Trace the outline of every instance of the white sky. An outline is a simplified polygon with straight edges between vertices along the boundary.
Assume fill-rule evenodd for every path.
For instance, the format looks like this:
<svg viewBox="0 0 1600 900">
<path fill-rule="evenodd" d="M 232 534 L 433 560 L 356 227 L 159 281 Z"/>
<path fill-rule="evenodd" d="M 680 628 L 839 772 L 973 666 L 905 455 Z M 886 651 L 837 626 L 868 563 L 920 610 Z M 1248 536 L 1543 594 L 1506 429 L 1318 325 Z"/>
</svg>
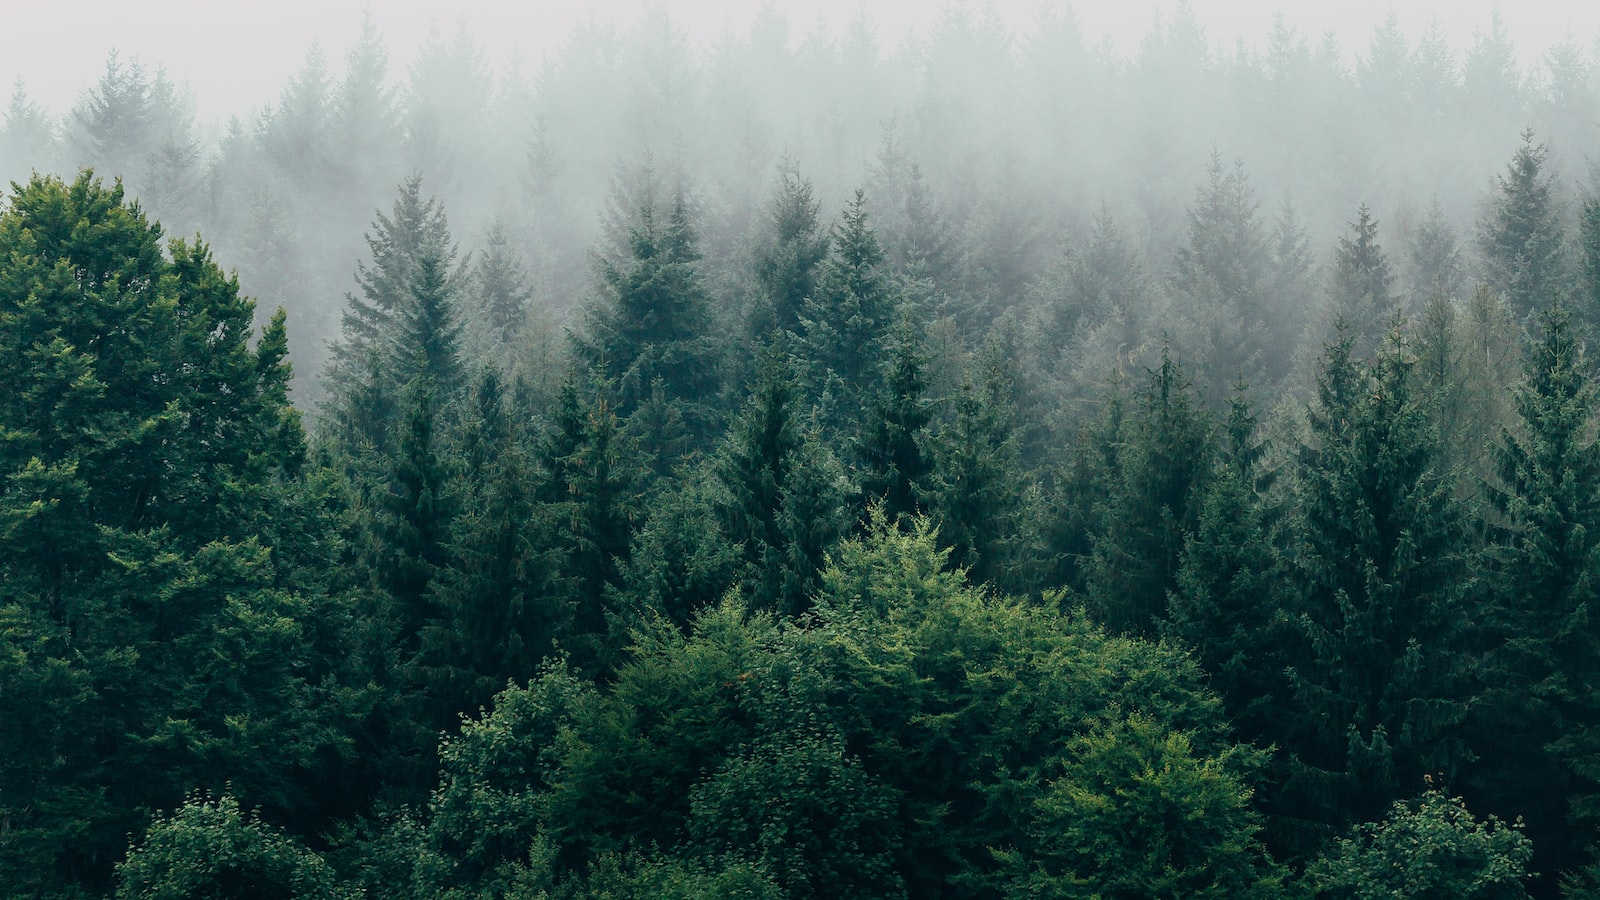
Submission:
<svg viewBox="0 0 1600 900">
<path fill-rule="evenodd" d="M 0 0 L 0 105 L 11 95 L 9 82 L 22 78 L 30 98 L 61 114 L 98 75 L 113 48 L 190 86 L 204 121 L 247 112 L 273 99 L 301 63 L 312 40 L 318 40 L 335 70 L 358 32 L 363 9 L 370 9 L 385 38 L 395 72 L 408 63 L 432 26 L 451 32 L 463 21 L 500 66 L 518 53 L 533 62 L 558 49 L 575 25 L 590 16 L 626 23 L 644 7 L 639 0 L 457 0 L 453 3 L 391 0 Z M 1595 0 L 1521 0 L 1509 4 L 1475 0 L 1193 0 L 1189 2 L 1213 43 L 1261 46 L 1275 12 L 1282 10 L 1288 23 L 1313 39 L 1334 30 L 1347 52 L 1361 53 L 1375 26 L 1393 10 L 1406 34 L 1414 38 L 1436 17 L 1457 48 L 1469 46 L 1475 32 L 1486 30 L 1497 7 L 1525 65 L 1533 65 L 1549 45 L 1570 37 L 1591 48 L 1600 36 L 1600 3 Z M 883 43 L 892 46 L 933 18 L 943 0 L 809 0 L 784 0 L 796 40 L 820 22 L 836 33 L 861 7 L 867 10 Z M 1133 48 L 1155 18 L 1176 9 L 1176 0 L 1081 0 L 1069 4 L 1091 43 L 1103 38 L 1123 52 Z M 755 0 L 671 0 L 660 4 L 697 41 L 711 40 L 730 24 L 742 29 L 757 8 Z M 1038 0 L 980 0 L 968 6 L 995 8 L 1014 31 L 1025 31 L 1044 5 Z"/>
</svg>

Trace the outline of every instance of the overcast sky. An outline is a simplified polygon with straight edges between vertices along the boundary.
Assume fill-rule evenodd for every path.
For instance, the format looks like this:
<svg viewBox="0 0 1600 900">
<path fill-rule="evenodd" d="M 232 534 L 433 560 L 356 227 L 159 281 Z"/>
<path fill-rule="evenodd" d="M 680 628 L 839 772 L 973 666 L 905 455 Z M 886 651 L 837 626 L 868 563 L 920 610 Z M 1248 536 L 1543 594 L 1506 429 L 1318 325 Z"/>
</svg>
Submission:
<svg viewBox="0 0 1600 900">
<path fill-rule="evenodd" d="M 318 40 L 335 67 L 356 36 L 364 9 L 371 9 L 397 67 L 409 62 L 431 27 L 451 31 L 462 22 L 478 37 L 498 67 L 518 54 L 532 62 L 559 49 L 565 36 L 587 17 L 624 22 L 639 15 L 639 0 L 457 0 L 449 5 L 418 0 L 254 0 L 245 4 L 215 0 L 20 0 L 8 4 L 0 25 L 0 78 L 22 80 L 31 98 L 60 114 L 97 75 L 112 47 L 154 69 L 159 65 L 192 90 L 204 120 L 245 113 L 273 99 L 304 58 L 309 44 Z M 1436 17 L 1456 47 L 1466 47 L 1498 8 L 1526 66 L 1535 64 L 1545 48 L 1569 37 L 1590 48 L 1600 36 L 1600 2 L 1589 0 L 1527 0 L 1506 6 L 1485 0 L 1320 0 L 1191 0 L 1213 43 L 1261 45 L 1275 12 L 1282 9 L 1289 24 L 1312 37 L 1333 30 L 1348 52 L 1361 53 L 1374 27 L 1393 10 L 1407 34 L 1417 36 Z M 819 25 L 835 32 L 865 7 L 883 43 L 892 46 L 922 28 L 938 7 L 928 0 L 861 3 L 856 0 L 784 2 L 796 40 Z M 1082 0 L 1070 6 L 1091 41 L 1104 39 L 1123 52 L 1134 47 L 1156 17 L 1167 15 L 1178 5 L 1170 0 Z M 748 23 L 757 5 L 749 0 L 680 0 L 661 4 L 699 44 Z M 998 0 L 969 7 L 994 7 L 1013 31 L 1025 31 L 1044 5 L 1037 0 Z"/>
</svg>

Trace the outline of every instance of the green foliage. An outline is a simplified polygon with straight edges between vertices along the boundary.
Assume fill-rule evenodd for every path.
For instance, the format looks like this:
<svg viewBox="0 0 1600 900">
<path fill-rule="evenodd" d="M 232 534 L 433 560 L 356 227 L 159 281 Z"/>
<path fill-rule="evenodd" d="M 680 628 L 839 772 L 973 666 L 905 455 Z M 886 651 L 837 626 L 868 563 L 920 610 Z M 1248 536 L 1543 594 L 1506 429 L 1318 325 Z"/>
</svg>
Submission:
<svg viewBox="0 0 1600 900">
<path fill-rule="evenodd" d="M 653 169 L 646 168 L 637 198 L 627 198 L 616 252 L 599 260 L 598 295 L 586 309 L 581 331 L 572 336 L 577 357 L 587 366 L 617 384 L 619 416 L 630 417 L 648 397 L 658 379 L 663 386 L 666 398 L 679 405 L 690 434 L 705 439 L 717 420 L 715 400 L 720 390 L 720 349 L 713 338 L 710 299 L 699 269 L 698 237 L 690 220 L 689 206 L 681 188 L 667 201 L 660 196 Z"/>
<path fill-rule="evenodd" d="M 1099 723 L 1094 730 L 1068 741 L 1066 770 L 1034 803 L 1037 814 L 1029 832 L 1039 845 L 1031 856 L 1010 859 L 1020 871 L 1014 896 L 1108 898 L 1189 897 L 1280 897 L 1284 889 L 1264 850 L 1249 837 L 1255 829 L 1250 790 L 1240 783 L 1235 769 L 1258 764 L 1251 751 L 1235 747 L 1214 758 L 1198 757 L 1188 734 L 1162 728 L 1136 712 L 1125 719 Z"/>
<path fill-rule="evenodd" d="M 117 865 L 117 897 L 131 900 L 219 900 L 249 896 L 293 899 L 362 897 L 363 893 L 342 884 L 332 869 L 322 858 L 279 830 L 262 823 L 254 811 L 242 812 L 236 798 L 227 793 L 216 799 L 195 795 L 169 815 L 158 815 L 124 862 Z"/>
<path fill-rule="evenodd" d="M 1363 367 L 1350 358 L 1351 338 L 1346 334 L 1327 348 L 1317 404 L 1311 411 L 1311 443 L 1303 449 L 1298 472 L 1301 518 L 1294 560 L 1302 592 L 1297 619 L 1300 638 L 1290 670 L 1296 720 L 1285 743 L 1292 753 L 1287 793 L 1298 815 L 1337 826 L 1371 818 L 1406 785 L 1430 771 L 1452 771 L 1463 755 L 1458 729 L 1467 699 L 1462 676 L 1463 630 L 1474 614 L 1466 602 L 1461 513 L 1435 466 L 1434 439 L 1411 388 L 1412 360 L 1398 327 L 1379 354 Z"/>
<path fill-rule="evenodd" d="M 1588 833 L 1600 815 L 1597 785 L 1600 712 L 1586 687 L 1600 677 L 1594 663 L 1597 647 L 1590 615 L 1600 597 L 1594 574 L 1600 570 L 1600 446 L 1594 436 L 1596 387 L 1569 309 L 1559 298 L 1538 313 L 1543 334 L 1527 358 L 1525 380 L 1513 391 L 1518 417 L 1515 429 L 1503 429 L 1495 456 L 1496 474 L 1486 490 L 1497 522 L 1481 568 L 1489 597 L 1483 632 L 1482 694 L 1474 720 L 1483 759 L 1474 782 L 1495 811 L 1527 818 L 1544 866 L 1566 869 L 1581 860 Z"/>
<path fill-rule="evenodd" d="M 1546 169 L 1547 148 L 1542 144 L 1535 144 L 1532 128 L 1523 131 L 1521 144 L 1497 184 L 1490 211 L 1479 223 L 1478 243 L 1484 259 L 1488 285 L 1505 297 L 1517 319 L 1526 319 L 1568 285 L 1564 230 L 1553 192 L 1552 176 Z"/>
<path fill-rule="evenodd" d="M 87 171 L 70 184 L 36 176 L 0 215 L 0 366 L 10 390 L 0 400 L 0 566 L 0 695 L 13 710 L 0 734 L 0 880 L 19 892 L 50 894 L 71 883 L 97 890 L 148 810 L 176 805 L 192 787 L 220 790 L 231 779 L 240 793 L 280 815 L 310 822 L 341 801 L 327 788 L 352 747 L 343 731 L 359 694 L 343 687 L 344 614 L 303 564 L 305 543 L 330 537 L 315 502 L 294 498 L 305 449 L 298 416 L 288 404 L 283 319 L 277 316 L 252 348 L 252 305 L 212 261 L 204 245 L 173 241 L 162 254 L 160 230 Z M 282 559 L 268 542 L 283 537 Z"/>
<path fill-rule="evenodd" d="M 715 472 L 725 491 L 717 511 L 727 540 L 742 550 L 746 567 L 744 593 L 754 608 L 797 614 L 808 609 L 825 553 L 844 532 L 843 503 L 836 464 L 824 446 L 803 427 L 798 415 L 797 385 L 787 359 L 771 350 L 762 359 L 751 398 L 731 426 L 728 438 L 716 459 Z"/>
<path fill-rule="evenodd" d="M 1166 614 L 1167 593 L 1175 587 L 1185 536 L 1195 528 L 1195 498 L 1209 480 L 1214 437 L 1212 420 L 1181 366 L 1164 346 L 1159 367 L 1149 372 L 1149 384 L 1136 395 L 1134 413 L 1125 421 L 1116 441 L 1116 477 L 1106 495 L 1098 529 L 1092 533 L 1092 550 L 1085 569 L 1089 611 L 1113 633 L 1151 635 Z"/>
<path fill-rule="evenodd" d="M 976 583 L 992 584 L 1003 590 L 1023 592 L 1030 587 L 1021 576 L 1023 508 L 1026 480 L 1018 448 L 1015 405 L 1011 401 L 1012 378 L 997 350 L 991 346 L 984 358 L 977 379 L 966 373 L 954 403 L 955 420 L 934 436 L 934 512 L 939 524 L 941 541 L 952 549 L 951 562 Z"/>
<path fill-rule="evenodd" d="M 928 357 L 923 347 L 921 334 L 908 315 L 903 317 L 884 361 L 881 381 L 868 403 L 854 449 L 860 463 L 859 478 L 863 507 L 879 502 L 891 519 L 921 513 L 932 490 L 933 466 L 928 428 L 933 418 L 932 403 L 926 398 Z"/>
<path fill-rule="evenodd" d="M 819 205 L 814 198 L 812 184 L 792 167 L 784 166 L 780 173 L 780 182 L 767 207 L 767 229 L 763 243 L 757 250 L 754 272 L 761 291 L 751 312 L 748 327 L 750 338 L 760 340 L 775 332 L 797 332 L 801 326 L 801 316 L 805 303 L 815 293 L 821 264 L 827 258 L 831 240 L 818 223 Z"/>
<path fill-rule="evenodd" d="M 1318 897 L 1370 900 L 1435 900 L 1483 898 L 1528 898 L 1527 883 L 1533 847 L 1519 822 L 1508 824 L 1491 816 L 1486 820 L 1475 819 L 1460 798 L 1447 796 L 1441 789 L 1431 788 L 1415 801 L 1396 801 L 1382 822 L 1357 824 L 1351 836 L 1339 838 L 1306 873 Z"/>
<path fill-rule="evenodd" d="M 822 409 L 823 432 L 848 432 L 860 422 L 872 422 L 863 416 L 863 408 L 871 396 L 878 361 L 886 358 L 885 349 L 899 301 L 884 270 L 884 253 L 868 218 L 864 193 L 858 190 L 832 231 L 832 253 L 823 261 L 814 292 L 805 299 L 800 315 L 799 353 L 805 382 Z"/>
</svg>

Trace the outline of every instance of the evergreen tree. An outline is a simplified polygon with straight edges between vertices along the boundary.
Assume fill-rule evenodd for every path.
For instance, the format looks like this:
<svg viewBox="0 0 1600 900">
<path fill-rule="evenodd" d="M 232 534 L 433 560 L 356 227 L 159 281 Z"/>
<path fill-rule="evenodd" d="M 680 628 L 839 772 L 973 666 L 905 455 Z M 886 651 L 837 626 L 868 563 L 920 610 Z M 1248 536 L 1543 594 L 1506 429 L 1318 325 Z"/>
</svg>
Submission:
<svg viewBox="0 0 1600 900">
<path fill-rule="evenodd" d="M 734 422 L 716 464 L 716 473 L 726 492 L 718 511 L 727 539 L 742 549 L 747 570 L 743 592 L 754 608 L 796 614 L 808 609 L 825 553 L 843 533 L 842 496 L 831 480 L 828 454 L 804 428 L 798 416 L 797 385 L 787 360 L 775 350 L 765 352 L 750 399 Z"/>
<path fill-rule="evenodd" d="M 1187 215 L 1186 241 L 1177 251 L 1173 286 L 1188 311 L 1187 331 L 1178 342 L 1200 360 L 1196 376 L 1219 407 L 1224 402 L 1223 387 L 1239 377 L 1260 384 L 1284 370 L 1288 358 L 1275 358 L 1273 348 L 1279 346 L 1284 331 L 1267 297 L 1269 245 L 1254 193 L 1240 164 L 1228 171 L 1214 152 L 1208 170 L 1208 183 L 1200 187 Z"/>
<path fill-rule="evenodd" d="M 922 511 L 931 493 L 933 468 L 928 430 L 933 416 L 930 402 L 925 398 L 927 358 L 917 326 L 907 317 L 901 319 L 883 362 L 882 383 L 864 412 L 864 425 L 855 440 L 855 451 L 860 462 L 859 487 L 865 508 L 879 503 L 889 522 Z"/>
<path fill-rule="evenodd" d="M 1283 815 L 1335 827 L 1375 818 L 1386 804 L 1428 773 L 1452 773 L 1463 757 L 1459 734 L 1466 696 L 1462 676 L 1462 629 L 1473 613 L 1465 606 L 1461 519 L 1448 482 L 1436 471 L 1436 442 L 1412 388 L 1414 362 L 1398 326 L 1378 354 L 1365 367 L 1350 357 L 1352 338 L 1343 331 L 1327 349 L 1310 418 L 1311 442 L 1303 449 L 1298 469 L 1299 533 L 1293 556 L 1303 594 L 1297 618 L 1300 635 L 1289 672 L 1297 718 L 1288 728 L 1289 779 L 1275 804 Z"/>
<path fill-rule="evenodd" d="M 787 164 L 780 173 L 780 184 L 768 206 L 768 229 L 756 252 L 755 273 L 760 292 L 750 313 L 749 332 L 752 340 L 762 340 L 775 331 L 797 332 L 800 328 L 801 313 L 807 300 L 816 290 L 819 268 L 828 255 L 831 237 L 819 225 L 819 205 L 813 196 L 812 183 Z"/>
<path fill-rule="evenodd" d="M 983 356 L 981 372 L 965 374 L 954 404 L 954 420 L 935 437 L 934 509 L 942 544 L 951 548 L 950 564 L 965 570 L 972 583 L 992 584 L 1004 591 L 1020 593 L 1034 586 L 1022 584 L 1015 567 L 1022 549 L 1022 512 L 1026 481 L 1018 448 L 1014 406 L 1011 400 L 1011 378 L 996 348 L 992 347 Z"/>
<path fill-rule="evenodd" d="M 1594 432 L 1596 387 L 1568 306 L 1558 299 L 1540 311 L 1541 338 L 1526 362 L 1526 378 L 1515 390 L 1517 420 L 1513 428 L 1502 429 L 1489 496 L 1500 522 L 1487 549 L 1483 576 L 1490 595 L 1490 614 L 1482 624 L 1485 651 L 1476 731 L 1482 759 L 1475 781 L 1492 810 L 1526 820 L 1545 870 L 1568 870 L 1577 864 L 1600 813 L 1600 706 L 1591 697 L 1600 675 L 1595 663 L 1600 646 L 1589 617 L 1600 596 L 1600 446 Z"/>
<path fill-rule="evenodd" d="M 1521 144 L 1497 183 L 1488 213 L 1478 223 L 1478 241 L 1488 285 L 1505 297 L 1518 321 L 1525 320 L 1547 303 L 1554 293 L 1569 286 L 1564 251 L 1565 236 L 1551 175 L 1546 169 L 1547 147 L 1535 143 L 1532 129 L 1524 130 Z"/>
<path fill-rule="evenodd" d="M 1578 233 L 1579 274 L 1578 287 L 1573 305 L 1579 319 L 1591 333 L 1600 333 L 1600 197 L 1591 196 L 1584 200 L 1581 208 Z"/>
<path fill-rule="evenodd" d="M 1430 206 L 1426 217 L 1414 230 L 1409 248 L 1411 263 L 1411 291 L 1414 303 L 1425 301 L 1436 294 L 1451 300 L 1462 295 L 1465 276 L 1465 268 L 1456 233 L 1436 198 Z"/>
<path fill-rule="evenodd" d="M 422 378 L 447 399 L 460 384 L 460 326 L 455 310 L 463 276 L 455 264 L 457 253 L 443 209 L 434 198 L 422 199 L 420 177 L 414 175 L 401 184 L 390 216 L 379 212 L 366 238 L 371 260 L 359 263 L 355 277 L 361 295 L 347 294 L 341 338 L 332 348 L 332 361 L 327 376 L 331 393 L 328 414 L 335 427 L 333 437 L 351 453 L 366 447 L 382 454 L 393 450 L 389 433 L 395 422 L 392 416 L 408 384 Z"/>
<path fill-rule="evenodd" d="M 1355 338 L 1354 353 L 1364 358 L 1376 349 L 1384 322 L 1394 313 L 1393 278 L 1387 257 L 1377 239 L 1378 222 L 1372 218 L 1367 206 L 1363 203 L 1358 210 L 1358 218 L 1350 227 L 1350 235 L 1340 238 L 1334 259 L 1329 288 L 1330 309 L 1335 319 L 1342 320 Z"/>
<path fill-rule="evenodd" d="M 253 307 L 200 243 L 169 242 L 121 192 L 85 172 L 70 184 L 37 176 L 11 198 L 0 218 L 0 376 L 10 388 L 0 399 L 0 581 L 0 718 L 0 801 L 7 822 L 0 846 L 0 881 L 14 894 L 56 896 L 102 892 L 128 838 L 154 809 L 175 807 L 193 787 L 221 789 L 226 782 L 274 813 L 315 828 L 349 747 L 338 708 L 344 651 L 337 608 L 320 593 L 319 579 L 295 568 L 305 544 L 336 545 L 335 537 L 293 501 L 306 453 L 298 415 L 288 404 L 287 342 L 281 314 L 253 341 Z"/>
<path fill-rule="evenodd" d="M 802 308 L 799 348 L 805 379 L 821 403 L 823 434 L 846 434 L 859 423 L 862 409 L 872 395 L 871 385 L 877 378 L 876 361 L 883 359 L 898 302 L 884 270 L 884 253 L 868 220 L 864 193 L 858 190 L 832 231 L 833 252 L 823 264 L 815 292 L 807 298 Z"/>
<path fill-rule="evenodd" d="M 692 435 L 701 440 L 709 435 L 716 419 L 716 397 L 720 387 L 720 353 L 712 334 L 710 300 L 699 269 L 698 238 L 689 219 L 688 203 L 681 189 L 668 201 L 661 198 L 653 170 L 646 166 L 637 196 L 618 199 L 629 206 L 619 212 L 620 246 L 598 260 L 599 293 L 584 312 L 582 328 L 572 337 L 578 359 L 617 384 L 619 416 L 630 417 L 649 397 L 658 379 L 668 400 L 678 407 Z"/>
<path fill-rule="evenodd" d="M 1284 651 L 1293 596 L 1283 588 L 1286 563 L 1280 551 L 1282 523 L 1269 493 L 1276 473 L 1264 470 L 1265 442 L 1243 385 L 1238 386 L 1221 434 L 1220 461 L 1214 476 L 1196 494 L 1193 532 L 1187 534 L 1161 634 L 1190 646 L 1243 738 L 1264 746 L 1275 740 L 1287 702 L 1287 685 L 1281 674 L 1292 659 Z"/>
<path fill-rule="evenodd" d="M 1135 396 L 1136 407 L 1117 441 L 1117 476 L 1106 499 L 1085 572 L 1089 610 L 1114 634 L 1152 634 L 1166 613 L 1167 593 L 1174 588 L 1186 532 L 1195 526 L 1193 499 L 1208 479 L 1213 451 L 1213 428 L 1210 416 L 1181 367 L 1164 346 L 1160 366 L 1150 372 L 1149 385 Z"/>
</svg>

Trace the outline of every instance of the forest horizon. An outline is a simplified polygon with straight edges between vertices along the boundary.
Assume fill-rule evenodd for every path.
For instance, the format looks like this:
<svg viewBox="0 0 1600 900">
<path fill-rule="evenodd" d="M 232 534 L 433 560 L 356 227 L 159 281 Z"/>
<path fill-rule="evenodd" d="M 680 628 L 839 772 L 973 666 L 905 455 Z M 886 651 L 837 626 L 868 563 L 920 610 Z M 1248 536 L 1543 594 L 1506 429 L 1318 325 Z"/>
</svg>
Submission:
<svg viewBox="0 0 1600 900">
<path fill-rule="evenodd" d="M 1600 897 L 1600 378 L 1589 349 L 1600 330 L 1600 44 L 1556 43 L 1527 65 L 1498 19 L 1459 48 L 1436 25 L 1411 35 L 1390 15 L 1355 52 L 1272 19 L 1260 47 L 1216 45 L 1188 6 L 1154 24 L 1126 54 L 1095 44 L 1069 16 L 1041 15 L 1029 31 L 957 5 L 890 50 L 864 20 L 797 38 L 775 8 L 699 47 L 660 9 L 623 28 L 591 22 L 531 74 L 495 66 L 468 32 L 432 32 L 412 58 L 394 59 L 371 17 L 347 47 L 314 47 L 269 103 L 212 125 L 158 61 L 111 54 L 65 115 L 45 110 L 18 83 L 0 126 L 0 654 L 0 897 L 17 897 Z"/>
</svg>

